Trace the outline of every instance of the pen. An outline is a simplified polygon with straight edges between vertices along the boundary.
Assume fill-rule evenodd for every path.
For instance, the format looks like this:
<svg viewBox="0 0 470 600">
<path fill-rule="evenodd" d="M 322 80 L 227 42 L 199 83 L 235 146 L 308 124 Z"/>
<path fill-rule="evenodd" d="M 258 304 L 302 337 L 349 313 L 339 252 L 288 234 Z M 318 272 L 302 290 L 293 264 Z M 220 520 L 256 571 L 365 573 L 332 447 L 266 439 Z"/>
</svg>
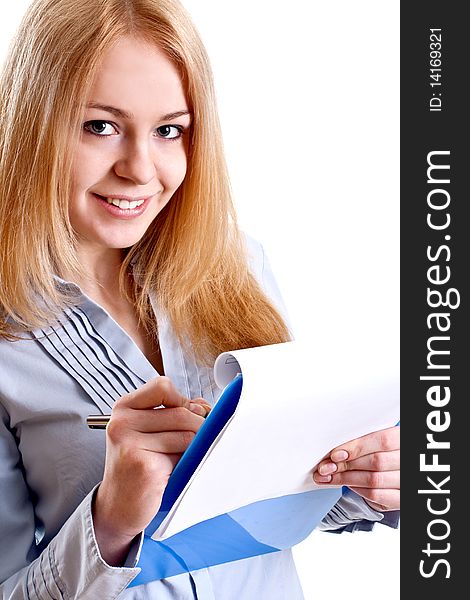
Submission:
<svg viewBox="0 0 470 600">
<path fill-rule="evenodd" d="M 110 413 L 105 415 L 101 414 L 99 415 L 88 415 L 86 421 L 87 424 L 90 429 L 105 429 L 111 417 Z"/>
<path fill-rule="evenodd" d="M 105 429 L 111 417 L 111 414 L 100 414 L 96 415 L 88 415 L 86 421 L 87 424 L 90 429 Z M 204 418 L 210 413 L 211 408 L 209 404 L 198 402 L 199 405 L 203 407 L 206 411 Z"/>
</svg>

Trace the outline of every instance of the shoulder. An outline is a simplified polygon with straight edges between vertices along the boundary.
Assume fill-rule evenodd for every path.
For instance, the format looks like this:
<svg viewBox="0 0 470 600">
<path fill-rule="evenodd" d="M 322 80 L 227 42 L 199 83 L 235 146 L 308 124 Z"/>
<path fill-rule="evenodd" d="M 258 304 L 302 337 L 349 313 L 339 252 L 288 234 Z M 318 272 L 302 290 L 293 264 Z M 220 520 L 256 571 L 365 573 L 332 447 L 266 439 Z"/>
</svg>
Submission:
<svg viewBox="0 0 470 600">
<path fill-rule="evenodd" d="M 0 361 L 2 377 L 0 379 L 3 379 L 3 375 L 8 372 L 18 364 L 22 362 L 23 366 L 28 364 L 28 349 L 31 345 L 26 342 L 31 342 L 31 340 L 25 340 L 11 341 L 0 337 Z"/>
<path fill-rule="evenodd" d="M 260 242 L 242 231 L 242 238 L 244 241 L 245 250 L 250 271 L 262 288 L 265 293 L 273 300 L 272 296 L 278 297 L 279 293 L 279 289 L 273 275 L 270 263 L 263 246 Z"/>
<path fill-rule="evenodd" d="M 290 322 L 287 309 L 273 271 L 268 257 L 262 244 L 258 241 L 242 231 L 249 267 L 251 272 L 260 285 L 263 291 L 266 295 L 274 304 L 290 328 Z"/>
<path fill-rule="evenodd" d="M 21 398 L 26 389 L 32 388 L 41 389 L 48 369 L 48 365 L 46 360 L 44 360 L 44 354 L 33 339 L 29 338 L 25 338 L 17 341 L 11 341 L 0 338 L 0 400 L 5 400 L 8 398 Z"/>
<path fill-rule="evenodd" d="M 265 259 L 265 252 L 261 243 L 257 240 L 242 231 L 242 237 L 244 244 L 249 266 L 252 273 L 261 284 Z"/>
</svg>

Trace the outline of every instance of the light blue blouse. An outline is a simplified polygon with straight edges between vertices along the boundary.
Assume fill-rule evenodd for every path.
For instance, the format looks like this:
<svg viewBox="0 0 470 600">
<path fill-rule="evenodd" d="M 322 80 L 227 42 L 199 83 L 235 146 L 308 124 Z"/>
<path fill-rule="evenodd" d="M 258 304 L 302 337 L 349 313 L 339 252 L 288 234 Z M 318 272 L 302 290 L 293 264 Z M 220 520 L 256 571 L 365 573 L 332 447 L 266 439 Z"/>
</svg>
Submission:
<svg viewBox="0 0 470 600">
<path fill-rule="evenodd" d="M 290 550 L 283 551 L 217 566 L 127 589 L 127 585 L 140 571 L 135 566 L 140 549 L 138 543 L 130 554 L 125 567 L 110 567 L 101 558 L 94 534 L 91 510 L 92 496 L 102 477 L 105 451 L 105 432 L 86 428 L 85 419 L 89 413 L 109 413 L 116 399 L 159 375 L 134 342 L 103 308 L 82 294 L 80 305 L 67 311 L 59 325 L 35 332 L 27 339 L 16 342 L 0 341 L 0 589 L 3 599 L 56 599 L 111 600 L 118 597 L 124 600 L 195 600 L 264 600 L 301 600 L 303 596 Z M 199 366 L 193 357 L 184 352 L 172 333 L 170 325 L 154 306 L 159 326 L 159 338 L 165 373 L 185 396 L 192 398 L 201 396 L 214 405 L 219 395 L 211 369 Z M 334 530 L 368 528 L 371 523 L 383 520 L 384 515 L 372 510 L 356 495 L 343 498 L 323 521 L 321 528 Z M 283 313 L 282 300 L 261 246 L 251 240 L 246 240 L 253 273 Z M 66 287 L 79 289 L 72 283 L 60 282 Z"/>
</svg>

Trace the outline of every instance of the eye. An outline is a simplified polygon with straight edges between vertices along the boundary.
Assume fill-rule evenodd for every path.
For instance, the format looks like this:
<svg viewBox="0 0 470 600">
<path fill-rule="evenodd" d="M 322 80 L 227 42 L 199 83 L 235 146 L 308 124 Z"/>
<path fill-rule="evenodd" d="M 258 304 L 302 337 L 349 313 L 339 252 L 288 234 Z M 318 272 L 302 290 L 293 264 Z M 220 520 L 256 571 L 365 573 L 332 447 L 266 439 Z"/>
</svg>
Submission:
<svg viewBox="0 0 470 600">
<path fill-rule="evenodd" d="M 156 129 L 159 137 L 166 139 L 175 139 L 180 138 L 183 133 L 183 129 L 181 126 L 169 125 L 163 125 Z"/>
<path fill-rule="evenodd" d="M 116 131 L 114 127 L 109 122 L 102 120 L 92 120 L 94 121 L 89 121 L 84 124 L 84 130 L 95 135 L 103 137 L 111 135 Z"/>
</svg>

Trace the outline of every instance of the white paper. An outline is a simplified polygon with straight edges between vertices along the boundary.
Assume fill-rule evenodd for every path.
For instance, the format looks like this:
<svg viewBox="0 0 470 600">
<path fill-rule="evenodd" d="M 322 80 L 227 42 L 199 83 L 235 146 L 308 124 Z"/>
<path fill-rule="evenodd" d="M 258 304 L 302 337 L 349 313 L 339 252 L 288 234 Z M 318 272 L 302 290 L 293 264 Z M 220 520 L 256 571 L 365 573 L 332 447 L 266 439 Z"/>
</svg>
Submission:
<svg viewBox="0 0 470 600">
<path fill-rule="evenodd" d="M 195 524 L 260 500 L 316 489 L 312 476 L 314 466 L 334 447 L 365 434 L 395 425 L 399 419 L 399 377 L 371 351 L 367 359 L 354 353 L 354 347 L 342 348 L 332 356 L 293 342 L 280 344 L 236 351 L 219 355 L 213 370 L 217 385 L 222 388 L 240 371 L 243 376 L 243 388 L 236 412 L 214 443 L 171 511 L 152 537 L 157 540 L 163 540 Z"/>
</svg>

